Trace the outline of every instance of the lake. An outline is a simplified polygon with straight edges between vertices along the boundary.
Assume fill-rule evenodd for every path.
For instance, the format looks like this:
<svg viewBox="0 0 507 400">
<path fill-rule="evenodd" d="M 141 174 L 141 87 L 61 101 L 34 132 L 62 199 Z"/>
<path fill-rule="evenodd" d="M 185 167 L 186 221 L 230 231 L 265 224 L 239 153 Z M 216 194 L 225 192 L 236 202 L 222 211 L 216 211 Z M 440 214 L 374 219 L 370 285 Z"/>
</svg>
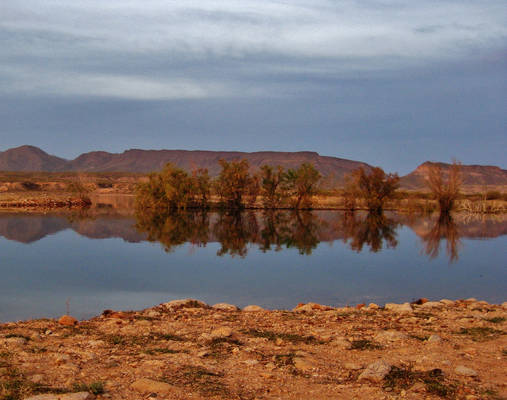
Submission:
<svg viewBox="0 0 507 400">
<path fill-rule="evenodd" d="M 83 212 L 59 212 L 43 214 L 0 213 L 1 280 L 0 285 L 0 321 L 61 316 L 69 308 L 71 314 L 79 318 L 88 318 L 99 314 L 105 309 L 140 309 L 178 298 L 197 298 L 208 303 L 227 302 L 241 306 L 255 304 L 272 309 L 289 309 L 301 302 L 311 301 L 332 306 L 409 301 L 422 297 L 433 299 L 473 297 L 495 303 L 506 301 L 507 275 L 506 249 L 507 217 L 457 215 L 449 220 L 439 220 L 438 216 L 424 217 L 387 212 L 381 218 L 358 212 L 323 211 L 305 212 L 181 213 L 167 216 L 133 215 L 131 211 L 118 210 L 105 203 Z"/>
</svg>

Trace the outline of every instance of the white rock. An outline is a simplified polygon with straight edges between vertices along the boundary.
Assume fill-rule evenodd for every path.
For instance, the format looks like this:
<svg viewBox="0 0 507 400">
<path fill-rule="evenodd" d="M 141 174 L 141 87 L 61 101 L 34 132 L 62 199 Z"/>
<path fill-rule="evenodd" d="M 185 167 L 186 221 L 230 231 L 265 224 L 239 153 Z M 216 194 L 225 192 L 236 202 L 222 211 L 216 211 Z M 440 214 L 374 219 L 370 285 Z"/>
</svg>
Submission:
<svg viewBox="0 0 507 400">
<path fill-rule="evenodd" d="M 377 334 L 374 338 L 376 341 L 383 342 L 389 341 L 390 342 L 404 340 L 408 339 L 408 337 L 405 333 L 394 330 L 385 330 L 387 331 L 382 331 Z"/>
<path fill-rule="evenodd" d="M 442 342 L 442 339 L 439 335 L 433 334 L 427 339 L 428 344 L 429 343 L 438 343 Z"/>
<path fill-rule="evenodd" d="M 386 304 L 385 305 L 385 309 L 389 311 L 392 311 L 396 313 L 410 313 L 414 311 L 409 303 L 398 304 L 392 303 L 388 303 Z"/>
<path fill-rule="evenodd" d="M 425 303 L 424 303 L 419 307 L 422 309 L 428 309 L 439 308 L 443 308 L 444 306 L 444 304 L 440 302 L 429 301 Z"/>
<path fill-rule="evenodd" d="M 359 375 L 358 380 L 361 381 L 369 381 L 377 383 L 382 381 L 387 374 L 391 371 L 391 365 L 383 360 L 379 360 L 367 366 L 367 368 Z"/>
<path fill-rule="evenodd" d="M 165 303 L 161 304 L 161 306 L 171 311 L 173 311 L 184 308 L 208 308 L 209 306 L 205 303 L 201 301 L 194 299 L 182 299 L 180 300 L 175 300 Z"/>
<path fill-rule="evenodd" d="M 210 337 L 211 335 L 211 339 L 219 339 L 228 337 L 232 336 L 232 334 L 233 332 L 231 328 L 227 327 L 219 327 L 211 332 Z"/>
<path fill-rule="evenodd" d="M 248 305 L 242 309 L 242 311 L 247 312 L 254 312 L 263 311 L 265 310 L 261 307 L 257 305 Z"/>
<path fill-rule="evenodd" d="M 474 370 L 470 368 L 460 365 L 456 367 L 455 372 L 456 374 L 464 376 L 474 377 L 478 375 L 478 373 Z"/>
<path fill-rule="evenodd" d="M 236 306 L 231 304 L 225 303 L 218 303 L 214 305 L 213 304 L 212 308 L 217 310 L 226 311 L 237 311 L 240 309 Z"/>
</svg>

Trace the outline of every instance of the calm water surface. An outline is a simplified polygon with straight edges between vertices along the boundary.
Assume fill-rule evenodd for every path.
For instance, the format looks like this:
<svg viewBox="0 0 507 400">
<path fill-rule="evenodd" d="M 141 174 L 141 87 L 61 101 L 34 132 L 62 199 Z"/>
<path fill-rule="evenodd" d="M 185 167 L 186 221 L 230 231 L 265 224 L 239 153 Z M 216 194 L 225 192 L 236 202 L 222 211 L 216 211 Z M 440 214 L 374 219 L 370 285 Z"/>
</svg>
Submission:
<svg viewBox="0 0 507 400">
<path fill-rule="evenodd" d="M 0 321 L 59 316 L 65 312 L 67 302 L 73 316 L 84 318 L 99 314 L 105 309 L 139 309 L 174 299 L 192 297 L 211 303 L 228 302 L 241 306 L 257 304 L 267 308 L 293 308 L 297 303 L 311 301 L 331 305 L 366 303 L 405 302 L 421 297 L 436 299 L 474 297 L 497 303 L 507 300 L 507 277 L 506 246 L 507 220 L 506 216 L 478 217 L 455 216 L 452 220 L 439 221 L 438 217 L 413 217 L 388 213 L 381 217 L 373 217 L 363 213 L 349 214 L 333 211 L 294 214 L 287 212 L 272 213 L 210 214 L 188 213 L 163 217 L 135 216 L 102 207 L 85 213 L 34 215 L 0 213 Z"/>
</svg>

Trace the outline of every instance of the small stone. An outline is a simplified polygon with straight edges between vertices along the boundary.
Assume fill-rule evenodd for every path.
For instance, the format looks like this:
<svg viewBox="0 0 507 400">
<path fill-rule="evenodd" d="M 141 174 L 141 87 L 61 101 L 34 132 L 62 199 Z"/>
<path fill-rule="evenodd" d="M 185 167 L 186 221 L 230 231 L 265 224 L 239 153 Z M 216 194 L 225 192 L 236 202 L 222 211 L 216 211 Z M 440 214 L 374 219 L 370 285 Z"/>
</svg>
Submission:
<svg viewBox="0 0 507 400">
<path fill-rule="evenodd" d="M 25 400 L 91 400 L 95 398 L 91 393 L 85 392 L 76 392 L 78 393 L 58 394 L 59 395 L 51 394 L 42 394 L 25 398 Z"/>
<path fill-rule="evenodd" d="M 371 303 L 368 305 L 368 309 L 378 309 L 380 308 L 377 304 L 373 303 Z"/>
<path fill-rule="evenodd" d="M 341 349 L 350 349 L 351 347 L 351 342 L 348 341 L 348 340 L 341 338 L 335 338 L 331 343 Z"/>
<path fill-rule="evenodd" d="M 228 327 L 221 327 L 212 331 L 210 335 L 211 339 L 219 339 L 226 338 L 232 336 L 232 329 Z"/>
<path fill-rule="evenodd" d="M 507 302 L 504 302 L 500 305 L 505 309 L 507 309 Z"/>
<path fill-rule="evenodd" d="M 180 300 L 175 300 L 165 303 L 161 304 L 160 306 L 170 311 L 174 311 L 185 308 L 209 308 L 209 306 L 205 303 L 201 301 L 194 299 L 182 299 Z"/>
<path fill-rule="evenodd" d="M 21 346 L 26 344 L 27 343 L 27 339 L 23 337 L 11 337 L 3 340 L 3 343 L 8 346 Z"/>
<path fill-rule="evenodd" d="M 304 359 L 304 358 L 297 357 L 293 359 L 293 360 L 295 368 L 302 371 L 308 371 L 313 369 L 314 368 L 314 364 L 309 361 Z"/>
<path fill-rule="evenodd" d="M 242 311 L 247 312 L 253 312 L 266 311 L 263 308 L 257 305 L 248 305 L 242 309 Z"/>
<path fill-rule="evenodd" d="M 353 363 L 345 363 L 343 367 L 349 370 L 359 370 L 363 368 L 363 366 L 359 364 Z"/>
<path fill-rule="evenodd" d="M 442 339 L 439 335 L 433 334 L 432 335 L 431 334 L 427 340 L 428 343 L 438 343 L 442 342 Z"/>
<path fill-rule="evenodd" d="M 412 392 L 418 393 L 422 393 L 426 392 L 426 385 L 422 382 L 416 382 L 415 384 L 410 387 L 409 391 Z"/>
<path fill-rule="evenodd" d="M 243 363 L 250 366 L 256 365 L 260 362 L 259 361 L 254 359 L 249 359 L 251 360 L 247 360 L 243 361 Z"/>
<path fill-rule="evenodd" d="M 210 353 L 209 351 L 205 350 L 200 352 L 196 355 L 201 358 L 207 357 Z"/>
<path fill-rule="evenodd" d="M 474 370 L 470 368 L 461 365 L 456 367 L 455 372 L 456 374 L 464 376 L 474 377 L 478 375 L 478 373 Z"/>
<path fill-rule="evenodd" d="M 268 362 L 265 366 L 267 369 L 272 370 L 276 368 L 276 365 L 273 363 L 272 362 Z"/>
<path fill-rule="evenodd" d="M 283 343 L 283 339 L 282 339 L 279 337 L 277 337 L 275 341 L 275 345 L 277 346 L 281 346 Z"/>
<path fill-rule="evenodd" d="M 143 378 L 134 382 L 131 386 L 131 388 L 139 392 L 143 393 L 147 393 L 168 394 L 173 393 L 175 390 L 173 386 L 164 382 L 155 381 L 147 378 Z"/>
<path fill-rule="evenodd" d="M 274 377 L 274 375 L 270 373 L 260 373 L 260 375 L 261 377 L 266 379 L 270 379 Z"/>
<path fill-rule="evenodd" d="M 421 309 L 429 309 L 440 308 L 444 307 L 444 304 L 440 302 L 428 301 L 420 306 Z"/>
<path fill-rule="evenodd" d="M 392 342 L 397 341 L 404 340 L 408 339 L 408 336 L 404 333 L 393 330 L 385 330 L 387 331 L 382 331 L 377 334 L 374 338 L 376 341 L 385 342 L 387 341 Z"/>
<path fill-rule="evenodd" d="M 383 360 L 379 360 L 367 366 L 367 368 L 359 375 L 358 380 L 361 381 L 369 381 L 377 383 L 382 381 L 385 376 L 389 373 L 391 369 L 391 365 Z"/>
<path fill-rule="evenodd" d="M 212 308 L 217 310 L 226 311 L 230 311 L 232 312 L 237 311 L 240 309 L 236 306 L 231 304 L 225 303 L 218 303 L 214 305 L 213 304 Z"/>
<path fill-rule="evenodd" d="M 441 299 L 440 302 L 441 303 L 445 305 L 446 306 L 452 306 L 456 303 L 454 301 L 447 299 Z"/>
<path fill-rule="evenodd" d="M 321 311 L 332 310 L 333 308 L 331 307 L 322 305 L 317 303 L 310 302 L 305 304 L 303 303 L 298 304 L 293 310 L 295 312 L 306 312 Z"/>
<path fill-rule="evenodd" d="M 31 376 L 27 379 L 31 382 L 37 384 L 42 383 L 44 379 L 44 376 L 40 374 L 36 374 Z"/>
<path fill-rule="evenodd" d="M 398 304 L 392 303 L 389 303 L 385 304 L 385 310 L 391 311 L 397 313 L 410 313 L 414 311 L 409 303 Z"/>
<path fill-rule="evenodd" d="M 58 322 L 60 325 L 69 326 L 75 326 L 77 323 L 78 325 L 78 320 L 73 317 L 69 315 L 63 315 L 58 321 Z"/>
</svg>

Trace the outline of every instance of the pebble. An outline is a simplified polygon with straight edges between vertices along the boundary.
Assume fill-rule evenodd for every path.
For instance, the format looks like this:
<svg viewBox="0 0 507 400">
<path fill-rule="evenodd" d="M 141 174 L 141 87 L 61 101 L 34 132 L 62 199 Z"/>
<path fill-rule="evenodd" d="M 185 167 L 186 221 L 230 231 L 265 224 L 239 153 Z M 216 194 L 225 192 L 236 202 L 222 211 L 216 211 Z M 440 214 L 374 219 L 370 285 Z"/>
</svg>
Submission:
<svg viewBox="0 0 507 400">
<path fill-rule="evenodd" d="M 426 309 L 443 308 L 444 306 L 444 304 L 440 302 L 431 301 L 427 301 L 429 302 L 424 303 L 419 307 L 422 309 Z"/>
<path fill-rule="evenodd" d="M 396 313 L 409 313 L 413 312 L 412 306 L 408 303 L 398 304 L 392 303 L 389 303 L 385 304 L 385 309 L 389 311 L 392 311 Z"/>
<path fill-rule="evenodd" d="M 209 308 L 209 306 L 205 303 L 199 300 L 193 299 L 181 299 L 179 300 L 175 300 L 165 303 L 161 304 L 161 306 L 171 311 L 173 311 L 184 308 Z"/>
<path fill-rule="evenodd" d="M 358 380 L 363 382 L 364 380 L 373 382 L 377 383 L 382 381 L 387 374 L 391 371 L 391 365 L 384 360 L 379 360 L 375 362 L 370 364 L 369 364 L 365 370 L 359 375 Z"/>
<path fill-rule="evenodd" d="M 175 390 L 173 386 L 164 382 L 155 381 L 147 378 L 143 378 L 135 381 L 131 386 L 131 388 L 139 392 L 143 393 L 147 393 L 168 394 L 173 393 Z"/>
<path fill-rule="evenodd" d="M 215 329 L 212 331 L 210 335 L 211 339 L 219 339 L 226 338 L 232 336 L 233 331 L 232 330 L 231 328 L 227 327 L 222 327 Z"/>
<path fill-rule="evenodd" d="M 408 339 L 408 336 L 404 333 L 394 330 L 388 330 L 384 331 L 381 331 L 373 338 L 377 341 L 383 342 L 388 341 L 392 342 L 404 340 Z"/>
<path fill-rule="evenodd" d="M 266 311 L 263 308 L 257 305 L 248 305 L 242 309 L 242 311 L 247 312 L 253 312 Z"/>
<path fill-rule="evenodd" d="M 232 311 L 237 311 L 240 309 L 236 306 L 231 304 L 225 303 L 218 303 L 214 305 L 213 304 L 212 308 L 218 310 L 225 311 L 229 311 L 234 312 Z"/>
<path fill-rule="evenodd" d="M 478 375 L 478 373 L 474 370 L 470 368 L 460 365 L 456 367 L 455 372 L 456 374 L 464 376 L 474 377 Z"/>
<path fill-rule="evenodd" d="M 58 395 L 52 394 L 42 394 L 25 398 L 25 400 L 91 400 L 96 398 L 93 395 L 87 392 L 76 392 L 78 393 L 56 394 Z"/>
<path fill-rule="evenodd" d="M 363 368 L 363 366 L 359 364 L 353 363 L 345 363 L 343 367 L 349 370 L 359 370 Z"/>
<path fill-rule="evenodd" d="M 293 359 L 293 360 L 295 368 L 302 371 L 308 371 L 313 369 L 314 368 L 314 364 L 311 362 L 305 359 L 300 357 L 297 357 Z"/>
<path fill-rule="evenodd" d="M 438 343 L 442 342 L 442 338 L 438 335 L 436 334 L 431 334 L 427 340 L 428 343 Z"/>
</svg>

